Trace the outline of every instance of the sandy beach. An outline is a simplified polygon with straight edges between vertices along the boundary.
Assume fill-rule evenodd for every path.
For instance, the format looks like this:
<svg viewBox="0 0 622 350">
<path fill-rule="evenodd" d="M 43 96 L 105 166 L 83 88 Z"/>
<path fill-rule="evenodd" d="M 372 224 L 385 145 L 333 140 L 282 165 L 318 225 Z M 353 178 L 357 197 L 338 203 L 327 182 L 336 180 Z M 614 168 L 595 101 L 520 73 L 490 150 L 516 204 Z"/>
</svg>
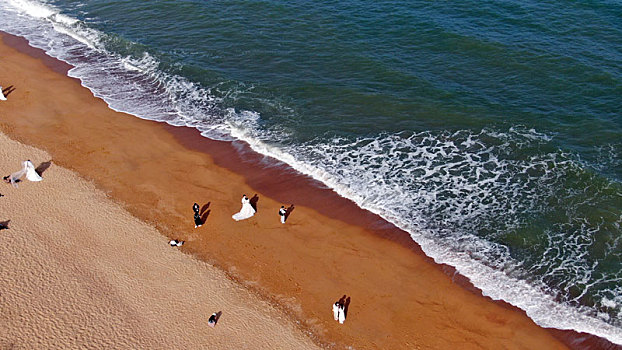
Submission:
<svg viewBox="0 0 622 350">
<path fill-rule="evenodd" d="M 4 35 L 0 50 L 0 85 L 16 88 L 0 106 L 0 130 L 18 143 L 0 136 L 0 170 L 5 175 L 19 169 L 20 160 L 31 159 L 35 165 L 52 160 L 52 166 L 43 173 L 44 181 L 38 183 L 24 182 L 17 190 L 5 184 L 0 191 L 0 221 L 11 220 L 10 229 L 0 231 L 3 237 L 0 293 L 0 348 L 80 348 L 94 344 L 115 348 L 249 348 L 298 349 L 315 347 L 369 349 L 554 349 L 598 347 L 605 343 L 540 328 L 520 310 L 485 298 L 452 278 L 452 269 L 439 266 L 423 255 L 405 233 L 309 181 L 287 169 L 259 166 L 253 156 L 241 157 L 232 144 L 206 140 L 193 130 L 168 126 L 116 112 L 65 73 L 70 67 L 28 47 L 22 39 Z M 258 197 L 256 216 L 237 223 L 230 217 L 240 209 L 241 194 Z M 332 319 L 331 304 L 345 294 L 351 297 L 347 321 L 342 326 Z M 206 225 L 195 230 L 190 209 L 195 201 L 206 208 Z M 278 207 L 296 205 L 285 226 L 279 223 Z M 207 316 L 219 310 L 224 314 L 214 330 L 206 327 Z M 187 241 L 181 249 L 168 246 L 168 238 Z M 286 180 L 274 179 L 276 173 Z"/>
<path fill-rule="evenodd" d="M 260 348 L 267 349 L 317 348 L 312 341 L 275 309 L 232 281 L 221 271 L 169 246 L 166 239 L 151 226 L 135 218 L 91 184 L 69 170 L 53 164 L 43 174 L 44 182 L 21 182 L 18 188 L 3 186 L 0 204 L 1 221 L 9 220 L 8 229 L 1 231 L 3 244 L 0 249 L 0 349 L 72 349 L 95 348 L 138 349 Z M 4 172 L 14 171 L 23 159 L 29 158 L 38 165 L 52 159 L 47 153 L 18 143 L 0 134 L 0 169 Z M 207 317 L 218 310 L 222 313 L 215 328 L 208 328 Z"/>
</svg>

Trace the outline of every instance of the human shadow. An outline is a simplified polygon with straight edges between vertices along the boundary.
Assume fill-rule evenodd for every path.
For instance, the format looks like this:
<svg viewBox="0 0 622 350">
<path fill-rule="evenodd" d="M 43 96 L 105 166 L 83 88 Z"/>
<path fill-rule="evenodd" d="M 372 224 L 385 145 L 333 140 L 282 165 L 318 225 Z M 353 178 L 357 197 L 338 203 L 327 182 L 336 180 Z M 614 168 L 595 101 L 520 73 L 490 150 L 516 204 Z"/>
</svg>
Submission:
<svg viewBox="0 0 622 350">
<path fill-rule="evenodd" d="M 295 207 L 292 203 L 287 209 L 286 207 L 286 211 L 284 217 L 285 215 L 285 220 L 289 219 L 288 218 L 294 210 L 295 208 Z"/>
<path fill-rule="evenodd" d="M 249 201 L 250 205 L 252 206 L 256 213 L 258 211 L 257 202 L 258 204 L 259 198 L 257 194 L 255 194 Z"/>
<path fill-rule="evenodd" d="M 209 202 L 205 204 L 200 210 L 200 215 L 203 215 L 204 213 L 209 207 L 211 203 L 212 202 Z"/>
<path fill-rule="evenodd" d="M 212 210 L 208 210 L 202 214 L 201 219 L 201 223 L 204 224 L 205 224 L 208 217 L 211 211 Z"/>
<path fill-rule="evenodd" d="M 219 319 L 222 314 L 222 311 L 220 311 L 216 313 L 211 315 L 209 319 L 208 318 L 208 323 L 209 323 L 211 327 L 215 327 L 218 322 Z"/>
<path fill-rule="evenodd" d="M 349 306 L 352 298 L 348 297 L 345 299 L 344 308 L 344 314 L 346 318 L 348 314 L 348 312 Z"/>
<path fill-rule="evenodd" d="M 9 86 L 3 89 L 2 90 L 3 95 L 6 97 L 15 90 L 15 87 L 12 85 Z"/>
<path fill-rule="evenodd" d="M 51 161 L 44 162 L 40 164 L 40 165 L 36 167 L 35 171 L 40 177 L 51 165 L 52 161 L 50 160 Z"/>
<path fill-rule="evenodd" d="M 0 222 L 0 230 L 5 229 L 9 229 L 9 226 L 8 226 L 11 220 L 8 220 Z"/>
</svg>

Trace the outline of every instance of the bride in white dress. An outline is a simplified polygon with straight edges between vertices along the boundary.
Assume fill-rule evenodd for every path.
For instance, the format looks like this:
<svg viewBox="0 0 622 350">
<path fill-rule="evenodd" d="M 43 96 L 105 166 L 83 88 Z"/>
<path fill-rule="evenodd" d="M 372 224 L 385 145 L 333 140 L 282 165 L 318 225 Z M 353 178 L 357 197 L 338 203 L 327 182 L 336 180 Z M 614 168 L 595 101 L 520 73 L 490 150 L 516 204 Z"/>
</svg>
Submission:
<svg viewBox="0 0 622 350">
<path fill-rule="evenodd" d="M 34 166 L 30 160 L 27 160 L 22 163 L 23 168 L 19 171 L 12 174 L 4 178 L 9 182 L 15 187 L 17 187 L 17 183 L 25 175 L 29 181 L 41 181 L 42 177 L 37 173 Z"/>
<path fill-rule="evenodd" d="M 255 214 L 255 210 L 250 203 L 250 200 L 245 196 L 247 195 L 243 195 L 241 202 L 242 202 L 242 207 L 240 211 L 232 216 L 234 220 L 238 221 L 250 218 L 251 217 Z"/>
</svg>

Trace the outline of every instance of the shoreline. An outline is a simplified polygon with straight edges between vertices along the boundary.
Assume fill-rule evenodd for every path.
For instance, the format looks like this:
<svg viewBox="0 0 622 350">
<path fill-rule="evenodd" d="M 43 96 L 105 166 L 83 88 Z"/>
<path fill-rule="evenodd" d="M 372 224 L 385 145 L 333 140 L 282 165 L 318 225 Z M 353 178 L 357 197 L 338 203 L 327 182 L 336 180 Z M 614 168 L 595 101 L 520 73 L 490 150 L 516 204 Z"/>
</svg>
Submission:
<svg viewBox="0 0 622 350">
<path fill-rule="evenodd" d="M 290 169 L 284 170 L 279 167 L 264 167 L 265 173 L 261 173 L 262 167 L 259 161 L 263 156 L 249 152 L 251 160 L 241 161 L 239 150 L 233 145 L 229 143 L 224 143 L 217 145 L 220 141 L 209 140 L 202 137 L 195 129 L 175 127 L 160 123 L 145 121 L 131 116 L 135 121 L 129 122 L 133 126 L 124 131 L 127 135 L 132 130 L 144 130 L 149 129 L 151 134 L 158 136 L 157 140 L 164 138 L 169 144 L 169 149 L 181 146 L 182 150 L 176 149 L 174 153 L 178 158 L 187 162 L 193 162 L 207 168 L 214 165 L 223 169 L 213 170 L 214 176 L 235 177 L 235 185 L 260 193 L 260 216 L 267 201 L 274 206 L 277 202 L 288 203 L 292 202 L 291 198 L 295 198 L 296 210 L 292 215 L 292 224 L 302 226 L 316 217 L 326 218 L 328 223 L 315 223 L 313 227 L 326 229 L 328 233 L 316 235 L 315 238 L 329 241 L 335 238 L 337 233 L 346 232 L 356 238 L 345 238 L 346 244 L 338 251 L 342 254 L 354 253 L 350 260 L 354 262 L 366 261 L 367 271 L 372 271 L 376 280 L 383 280 L 377 274 L 389 273 L 386 269 L 373 268 L 373 265 L 382 262 L 390 262 L 394 265 L 397 259 L 384 258 L 381 256 L 395 254 L 408 260 L 408 267 L 400 270 L 408 272 L 401 278 L 414 278 L 419 276 L 414 272 L 425 271 L 425 275 L 443 286 L 437 287 L 437 292 L 445 288 L 452 288 L 447 292 L 443 292 L 451 295 L 430 296 L 423 292 L 415 296 L 415 302 L 405 303 L 411 306 L 419 305 L 406 310 L 413 311 L 425 308 L 420 305 L 431 308 L 442 306 L 447 309 L 447 305 L 455 307 L 465 300 L 480 300 L 471 305 L 475 314 L 478 307 L 485 307 L 489 313 L 502 312 L 502 316 L 492 317 L 481 312 L 476 316 L 489 321 L 480 328 L 493 328 L 495 324 L 505 324 L 495 331 L 497 339 L 492 339 L 490 344 L 521 347 L 510 339 L 520 338 L 508 333 L 513 323 L 520 324 L 521 331 L 526 335 L 534 332 L 538 333 L 539 341 L 549 344 L 555 348 L 562 348 L 548 337 L 544 334 L 549 332 L 569 346 L 580 346 L 574 348 L 588 348 L 590 344 L 599 346 L 601 338 L 569 331 L 546 330 L 536 325 L 520 310 L 506 303 L 493 301 L 486 297 L 482 298 L 481 292 L 477 295 L 477 290 L 471 290 L 466 293 L 470 286 L 459 278 L 460 290 L 456 289 L 456 281 L 452 281 L 453 272 L 451 267 L 438 265 L 425 255 L 414 241 L 404 232 L 373 214 L 360 209 L 352 202 L 335 194 L 332 190 L 314 188 L 310 189 L 313 180 Z M 296 320 L 308 320 L 311 315 L 311 322 L 304 323 L 305 327 L 330 344 L 335 339 L 347 338 L 345 344 L 352 345 L 357 348 L 376 347 L 410 344 L 416 346 L 443 346 L 433 340 L 438 334 L 432 330 L 440 325 L 426 325 L 429 329 L 422 329 L 428 336 L 402 336 L 398 342 L 387 340 L 382 343 L 374 343 L 374 339 L 362 340 L 358 338 L 370 331 L 379 332 L 369 322 L 355 325 L 358 330 L 345 334 L 336 327 L 330 327 L 326 320 L 327 312 L 310 311 L 332 302 L 332 300 L 318 301 L 318 295 L 326 294 L 327 286 L 335 286 L 340 284 L 325 277 L 324 285 L 310 293 L 306 288 L 293 288 L 285 286 L 284 279 L 274 275 L 277 271 L 263 271 L 252 266 L 255 262 L 244 257 L 245 253 L 239 253 L 230 248 L 238 244 L 247 244 L 244 248 L 247 252 L 257 250 L 264 253 L 271 253 L 278 252 L 277 256 L 286 260 L 294 266 L 298 262 L 296 254 L 309 255 L 309 249 L 299 246 L 309 242 L 309 238 L 305 239 L 306 230 L 300 227 L 294 234 L 294 238 L 285 243 L 279 241 L 283 236 L 274 234 L 274 227 L 266 232 L 265 228 L 271 225 L 271 220 L 259 220 L 251 225 L 241 226 L 247 230 L 251 229 L 261 231 L 266 237 L 252 238 L 250 243 L 244 241 L 245 237 L 239 236 L 234 239 L 222 237 L 218 237 L 218 248 L 210 247 L 214 242 L 206 237 L 188 234 L 194 240 L 189 240 L 190 244 L 184 250 L 209 262 L 213 261 L 227 272 L 264 296 L 282 305 L 285 310 L 289 309 Z M 177 230 L 188 230 L 181 222 L 185 220 L 181 214 L 190 210 L 183 205 L 172 204 L 177 208 L 171 212 L 164 209 L 159 215 L 151 215 L 148 207 L 160 205 L 157 194 L 163 193 L 162 189 L 166 189 L 166 181 L 156 176 L 146 186 L 152 188 L 139 190 L 139 198 L 135 200 L 120 192 L 133 186 L 128 182 L 119 184 L 110 179 L 104 179 L 98 178 L 98 171 L 103 171 L 103 167 L 94 166 L 84 159 L 83 164 L 75 165 L 77 171 L 87 178 L 94 181 L 98 187 L 105 189 L 109 196 L 127 205 L 133 215 L 149 222 L 149 218 L 154 218 L 153 224 L 165 234 L 170 235 Z M 416 316 L 408 318 L 405 311 L 399 311 L 396 307 L 396 303 L 388 303 L 397 316 L 402 318 L 406 325 L 392 323 L 388 320 L 389 325 L 384 332 L 393 336 L 411 328 L 409 321 L 417 320 Z M 464 313 L 457 317 L 464 317 L 454 330 L 457 338 L 445 343 L 464 346 L 465 340 L 473 336 L 473 332 L 467 332 L 460 327 L 465 327 L 475 319 L 469 319 Z M 55 159 L 59 153 L 62 161 L 72 165 L 77 158 L 63 149 L 62 145 L 42 139 L 41 143 L 48 143 L 46 147 L 42 148 L 53 154 Z M 119 176 L 131 175 L 133 167 L 141 168 L 141 165 L 130 165 L 128 159 L 117 159 L 110 162 L 115 166 L 109 168 L 112 176 Z M 366 281 L 357 281 L 356 276 L 360 279 L 367 279 L 369 275 L 357 276 L 350 273 L 354 278 L 350 288 L 357 290 L 357 301 L 370 295 L 364 292 L 371 285 Z M 95 142 L 86 135 L 81 139 L 88 140 L 87 144 L 77 140 L 75 149 L 80 149 L 85 145 L 93 146 L 89 153 L 95 155 L 98 150 L 106 152 L 110 145 Z M 238 208 L 237 200 L 232 193 L 220 193 L 222 198 L 231 202 L 227 204 L 228 212 L 234 213 Z M 289 268 L 277 272 L 284 273 L 290 278 L 289 283 L 298 284 L 292 276 L 302 277 L 310 271 L 297 272 L 295 268 Z M 29 144 L 46 132 L 27 131 L 20 135 L 19 140 L 29 140 Z M 39 50 L 34 48 L 24 53 L 39 60 L 49 61 L 47 68 L 54 67 L 54 61 L 60 62 L 44 54 L 39 57 L 28 52 Z M 374 315 L 383 308 L 361 304 L 356 306 L 368 309 L 361 316 L 366 317 Z M 59 126 L 50 126 L 49 123 L 56 123 L 55 115 L 39 124 L 44 128 L 57 130 Z M 17 46 L 27 45 L 26 41 L 20 44 L 18 39 L 11 39 L 7 43 L 6 38 L 11 36 L 2 34 L 6 45 L 13 47 L 11 43 Z M 274 259 L 261 260 L 265 267 L 273 267 L 281 262 L 278 258 Z M 320 279 L 325 271 L 320 271 L 310 263 L 307 269 L 316 270 L 310 274 Z M 321 250 L 328 246 L 320 244 L 310 248 L 312 253 L 322 256 Z M 267 180 L 274 178 L 274 172 L 287 180 L 276 184 Z M 98 101 L 98 111 L 103 106 L 116 115 L 123 115 L 112 111 L 101 100 L 93 98 L 91 94 L 91 99 Z M 405 281 L 414 290 L 425 285 L 414 281 Z M 118 130 L 127 129 L 118 121 L 114 121 L 112 128 Z M 215 223 L 216 228 L 224 229 L 233 227 L 219 221 Z M 293 244 L 296 255 L 285 251 L 289 242 Z M 253 177 L 239 175 L 252 166 Z M 289 302 L 293 297 L 297 302 L 294 307 L 283 306 Z M 370 248 L 382 247 L 384 253 L 371 252 Z M 7 127 L 3 124 L 3 129 L 13 127 L 14 131 L 19 122 L 13 122 Z M 200 186 L 204 191 L 206 187 L 213 192 L 217 185 Z M 162 214 L 172 214 L 176 219 L 161 218 Z M 596 338 L 578 344 L 577 341 L 588 337 Z M 331 261 L 323 267 L 338 264 L 341 261 Z M 200 182 L 201 174 L 196 174 L 192 170 L 192 174 Z M 450 324 L 454 321 L 451 316 L 446 318 L 452 322 L 445 321 L 440 323 Z M 179 173 L 178 169 L 170 169 L 169 174 Z M 212 214 L 205 226 L 212 225 Z M 354 303 L 350 318 L 355 318 Z M 165 137 L 160 131 L 168 133 L 172 138 Z M 88 132 L 72 130 L 71 134 Z M 352 284 L 361 284 L 368 287 L 352 286 Z M 66 74 L 60 70 L 60 74 L 65 75 L 64 79 L 68 80 Z M 167 200 L 167 205 L 178 201 Z M 366 254 L 355 255 L 363 250 Z M 71 125 L 77 129 L 77 124 L 62 124 Z M 362 237 L 365 237 L 365 243 L 361 244 Z M 69 69 L 58 63 L 58 67 Z M 12 93 L 12 99 L 19 93 Z M 21 87 L 25 91 L 31 87 Z M 260 253 L 253 257 L 263 257 Z M 283 232 L 281 227 L 281 233 L 287 234 L 292 232 Z M 481 333 L 484 337 L 492 335 Z M 189 155 L 182 155 L 182 153 L 193 153 Z M 218 252 L 222 248 L 226 253 Z M 399 278 L 395 273 L 391 277 Z M 412 297 L 406 292 L 405 297 Z M 346 324 L 355 323 L 349 320 Z M 79 86 L 89 94 L 88 90 Z M 300 182 L 304 182 L 304 186 L 300 186 Z M 311 287 L 307 280 L 307 288 Z M 231 170 L 235 175 L 228 174 Z M 8 134 L 14 134 L 9 129 Z M 337 298 L 341 295 L 336 295 L 332 298 Z M 201 154 L 208 155 L 203 158 Z M 58 70 L 52 69 L 58 74 Z M 89 132 L 95 132 L 93 128 Z M 213 205 L 217 202 L 211 201 Z M 426 318 L 424 322 L 429 322 Z M 308 259 L 304 261 L 313 261 Z"/>
<path fill-rule="evenodd" d="M 253 188 L 277 200 L 289 197 L 301 198 L 300 194 L 306 192 L 299 187 L 286 187 L 285 192 L 279 187 L 283 181 L 286 185 L 303 182 L 305 187 L 313 187 L 315 191 L 310 197 L 304 197 L 303 205 L 315 208 L 323 215 L 344 221 L 349 224 L 363 227 L 410 250 L 415 254 L 419 255 L 428 263 L 436 267 L 450 278 L 454 284 L 478 296 L 507 309 L 520 313 L 528 317 L 525 311 L 503 300 L 496 300 L 484 295 L 481 290 L 472 284 L 468 278 L 457 272 L 455 268 L 449 265 L 436 263 L 432 258 L 426 255 L 418 244 L 410 238 L 409 234 L 377 215 L 361 208 L 349 199 L 340 196 L 315 179 L 291 169 L 284 163 L 252 151 L 248 145 L 240 141 L 219 141 L 206 138 L 196 129 L 183 126 L 173 126 L 163 123 L 162 126 L 187 148 L 210 154 L 216 165 L 243 175 L 245 170 L 251 169 L 249 173 L 260 174 L 257 181 L 245 175 L 245 180 Z M 555 337 L 572 349 L 622 349 L 622 347 L 606 339 L 589 333 L 537 326 L 548 331 Z M 279 174 L 279 183 L 267 183 L 261 179 L 277 178 Z M 330 197 L 330 205 L 326 206 L 326 197 Z"/>
<path fill-rule="evenodd" d="M 245 348 L 251 341 L 255 348 L 269 349 L 318 348 L 300 328 L 283 316 L 281 312 L 226 277 L 223 272 L 169 246 L 160 232 L 130 214 L 77 174 L 55 164 L 46 163 L 50 158 L 47 152 L 19 143 L 0 133 L 0 168 L 3 173 L 12 171 L 24 159 L 30 158 L 36 164 L 42 164 L 43 182 L 20 181 L 18 189 L 9 185 L 1 187 L 0 213 L 4 228 L 1 233 L 4 244 L 0 247 L 0 315 L 0 349 L 49 349 L 56 348 L 71 349 L 100 348 L 130 349 L 203 348 L 207 344 L 219 348 Z M 208 327 L 207 320 L 213 312 L 220 313 L 218 324 L 213 328 Z M 38 219 L 33 220 L 33 211 Z"/>
</svg>

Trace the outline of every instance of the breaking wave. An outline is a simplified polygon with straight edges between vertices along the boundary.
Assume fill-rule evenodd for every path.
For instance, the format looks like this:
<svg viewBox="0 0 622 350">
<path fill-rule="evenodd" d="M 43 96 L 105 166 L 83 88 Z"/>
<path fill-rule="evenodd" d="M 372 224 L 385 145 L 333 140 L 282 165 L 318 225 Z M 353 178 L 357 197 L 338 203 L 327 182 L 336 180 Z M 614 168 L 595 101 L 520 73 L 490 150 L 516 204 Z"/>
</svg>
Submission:
<svg viewBox="0 0 622 350">
<path fill-rule="evenodd" d="M 453 266 L 491 298 L 506 301 L 522 309 L 541 326 L 592 333 L 622 345 L 622 286 L 619 266 L 622 211 L 619 204 L 622 193 L 621 185 L 598 176 L 573 155 L 555 148 L 553 136 L 519 126 L 503 130 L 476 130 L 409 132 L 373 135 L 355 139 L 326 134 L 304 143 L 276 142 L 289 137 L 287 131 L 263 125 L 260 114 L 250 110 L 239 110 L 223 102 L 254 88 L 238 82 L 223 81 L 208 87 L 184 77 L 178 64 L 164 59 L 144 46 L 92 29 L 82 21 L 63 15 L 53 7 L 37 1 L 10 0 L 0 4 L 0 30 L 27 38 L 31 44 L 74 66 L 69 73 L 115 110 L 132 114 L 141 118 L 197 128 L 204 136 L 221 140 L 244 140 L 256 151 L 283 161 L 295 169 L 322 182 L 340 194 L 402 228 L 437 262 Z M 602 149 L 603 161 L 608 161 L 607 152 L 617 152 L 612 149 Z"/>
</svg>

